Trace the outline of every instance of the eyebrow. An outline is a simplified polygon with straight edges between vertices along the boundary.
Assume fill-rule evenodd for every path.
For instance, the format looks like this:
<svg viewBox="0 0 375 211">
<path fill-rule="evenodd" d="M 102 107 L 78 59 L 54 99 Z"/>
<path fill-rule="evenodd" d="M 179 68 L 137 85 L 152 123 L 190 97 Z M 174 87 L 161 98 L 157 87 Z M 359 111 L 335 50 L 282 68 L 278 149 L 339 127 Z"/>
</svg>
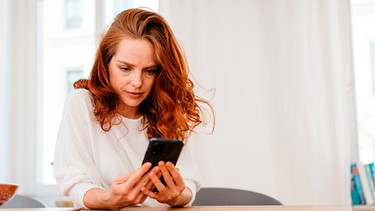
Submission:
<svg viewBox="0 0 375 211">
<path fill-rule="evenodd" d="M 123 64 L 127 65 L 131 67 L 132 67 L 136 66 L 132 64 L 121 60 L 117 60 L 117 62 Z M 157 68 L 158 68 L 159 65 L 157 64 L 151 64 L 153 65 L 149 65 L 142 69 Z"/>
</svg>

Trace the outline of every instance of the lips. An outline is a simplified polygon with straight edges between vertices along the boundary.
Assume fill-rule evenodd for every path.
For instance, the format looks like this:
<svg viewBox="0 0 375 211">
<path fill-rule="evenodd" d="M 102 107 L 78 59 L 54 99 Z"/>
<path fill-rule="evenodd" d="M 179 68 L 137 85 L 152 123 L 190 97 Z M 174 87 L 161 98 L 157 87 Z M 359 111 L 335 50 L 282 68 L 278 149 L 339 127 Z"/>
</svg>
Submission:
<svg viewBox="0 0 375 211">
<path fill-rule="evenodd" d="M 127 92 L 128 95 L 133 98 L 138 98 L 142 96 L 142 93 L 140 92 Z"/>
</svg>

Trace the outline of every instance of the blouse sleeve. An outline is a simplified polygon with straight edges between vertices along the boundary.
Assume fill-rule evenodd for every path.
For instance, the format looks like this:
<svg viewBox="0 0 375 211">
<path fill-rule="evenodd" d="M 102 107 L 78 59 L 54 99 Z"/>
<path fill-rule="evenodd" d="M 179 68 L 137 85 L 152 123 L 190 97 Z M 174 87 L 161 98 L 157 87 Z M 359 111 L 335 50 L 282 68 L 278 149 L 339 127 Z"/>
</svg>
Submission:
<svg viewBox="0 0 375 211">
<path fill-rule="evenodd" d="M 186 205 L 184 206 L 191 206 L 194 200 L 195 200 L 196 192 L 200 189 L 201 185 L 200 180 L 201 182 L 201 177 L 200 172 L 196 164 L 196 162 L 193 155 L 193 150 L 191 140 L 185 144 L 184 148 L 181 153 L 178 161 L 176 167 L 178 167 L 180 170 L 181 175 L 184 177 L 185 186 L 189 188 L 192 192 L 192 198 L 190 202 Z"/>
<path fill-rule="evenodd" d="M 76 207 L 81 207 L 85 208 L 83 201 L 83 197 L 88 190 L 94 188 L 104 188 L 96 184 L 101 184 L 100 180 L 100 176 L 97 171 L 93 162 L 93 158 L 90 143 L 90 133 L 89 135 L 90 126 L 94 124 L 91 115 L 91 104 L 88 90 L 74 90 L 66 99 L 60 125 L 57 138 L 55 151 L 54 164 L 54 175 L 57 183 L 65 196 L 70 196 Z"/>
</svg>

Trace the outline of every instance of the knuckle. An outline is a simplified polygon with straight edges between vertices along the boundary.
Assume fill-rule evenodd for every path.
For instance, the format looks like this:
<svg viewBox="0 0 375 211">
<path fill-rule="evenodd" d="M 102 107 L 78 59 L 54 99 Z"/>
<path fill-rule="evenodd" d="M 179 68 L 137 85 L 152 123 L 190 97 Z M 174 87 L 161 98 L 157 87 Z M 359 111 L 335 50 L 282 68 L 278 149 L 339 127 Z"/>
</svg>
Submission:
<svg viewBox="0 0 375 211">
<path fill-rule="evenodd" d="M 136 202 L 136 197 L 134 196 L 127 196 L 127 200 L 130 202 Z"/>
</svg>

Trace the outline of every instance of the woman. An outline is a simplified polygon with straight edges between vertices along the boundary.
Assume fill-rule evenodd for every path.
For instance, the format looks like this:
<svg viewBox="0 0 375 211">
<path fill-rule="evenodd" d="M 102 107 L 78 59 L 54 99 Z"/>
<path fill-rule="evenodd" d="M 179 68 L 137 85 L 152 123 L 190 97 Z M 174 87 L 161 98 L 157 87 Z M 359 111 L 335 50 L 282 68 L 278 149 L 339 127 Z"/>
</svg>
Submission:
<svg viewBox="0 0 375 211">
<path fill-rule="evenodd" d="M 156 13 L 140 9 L 128 9 L 119 14 L 103 36 L 99 46 L 89 79 L 82 79 L 74 83 L 75 90 L 69 94 L 66 100 L 57 140 L 54 164 L 54 175 L 64 194 L 71 197 L 76 207 L 95 209 L 117 209 L 133 205 L 150 206 L 190 206 L 194 199 L 196 191 L 200 188 L 199 173 L 193 159 L 187 139 L 198 125 L 203 121 L 202 109 L 197 103 L 203 103 L 211 107 L 208 102 L 195 96 L 193 89 L 194 84 L 188 77 L 189 72 L 187 63 L 174 35 L 166 21 Z M 186 143 L 182 151 L 176 167 L 170 162 L 159 162 L 158 166 L 151 169 L 151 163 L 140 165 L 149 141 L 153 137 L 159 137 L 182 140 Z M 165 185 L 159 180 L 162 176 L 165 181 Z M 156 188 L 157 192 L 152 191 Z"/>
</svg>

